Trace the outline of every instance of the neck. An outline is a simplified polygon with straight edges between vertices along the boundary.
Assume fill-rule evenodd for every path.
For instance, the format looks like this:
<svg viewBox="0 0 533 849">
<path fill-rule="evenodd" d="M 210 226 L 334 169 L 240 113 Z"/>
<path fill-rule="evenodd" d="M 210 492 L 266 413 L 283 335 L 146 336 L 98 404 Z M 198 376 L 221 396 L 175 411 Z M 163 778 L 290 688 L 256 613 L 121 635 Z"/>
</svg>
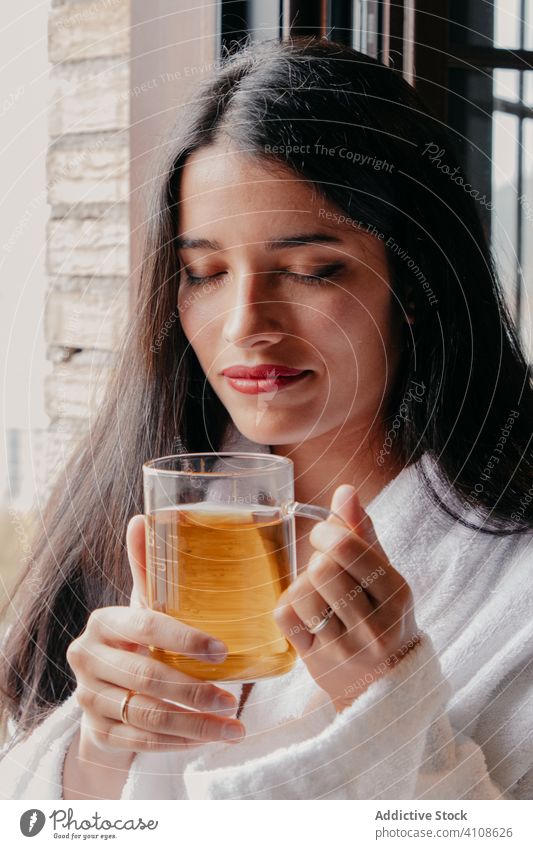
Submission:
<svg viewBox="0 0 533 849">
<path fill-rule="evenodd" d="M 355 488 L 361 503 L 364 508 L 376 497 L 386 484 L 400 472 L 402 467 L 388 455 L 384 456 L 385 461 L 382 466 L 376 462 L 377 453 L 375 447 L 371 447 L 368 440 L 355 433 L 343 432 L 333 436 L 329 433 L 297 445 L 272 445 L 271 452 L 288 457 L 294 462 L 295 484 L 295 499 L 300 502 L 309 503 L 329 508 L 335 489 L 342 484 L 352 484 Z"/>
</svg>

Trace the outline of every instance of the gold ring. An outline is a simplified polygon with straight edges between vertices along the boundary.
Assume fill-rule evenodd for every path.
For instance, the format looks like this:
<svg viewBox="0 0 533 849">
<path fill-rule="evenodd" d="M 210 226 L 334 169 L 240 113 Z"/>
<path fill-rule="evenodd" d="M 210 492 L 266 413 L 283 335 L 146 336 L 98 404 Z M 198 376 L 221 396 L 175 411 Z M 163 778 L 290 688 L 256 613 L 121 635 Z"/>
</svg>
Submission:
<svg viewBox="0 0 533 849">
<path fill-rule="evenodd" d="M 124 724 L 128 724 L 127 712 L 128 704 L 132 696 L 137 691 L 129 689 L 121 702 L 120 715 L 121 720 Z"/>
</svg>

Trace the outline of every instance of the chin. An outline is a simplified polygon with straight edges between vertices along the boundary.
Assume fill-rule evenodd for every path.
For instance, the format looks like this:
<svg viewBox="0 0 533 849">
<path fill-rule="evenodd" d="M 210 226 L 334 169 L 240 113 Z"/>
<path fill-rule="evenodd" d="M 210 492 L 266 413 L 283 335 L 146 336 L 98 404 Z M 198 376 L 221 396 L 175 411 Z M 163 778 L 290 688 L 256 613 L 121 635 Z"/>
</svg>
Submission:
<svg viewBox="0 0 533 849">
<path fill-rule="evenodd" d="M 255 411 L 246 416 L 231 415 L 233 423 L 240 433 L 252 442 L 256 442 L 262 445 L 272 445 L 275 443 L 293 442 L 293 436 L 289 427 L 284 427 L 281 421 L 278 426 L 270 419 L 266 413 L 261 414 L 261 411 Z"/>
<path fill-rule="evenodd" d="M 266 413 L 262 414 L 260 411 L 246 417 L 233 416 L 233 422 L 241 434 L 249 440 L 256 443 L 264 445 L 287 445 L 300 442 L 306 440 L 306 434 L 299 429 L 297 430 L 287 422 L 274 422 L 268 418 Z"/>
</svg>

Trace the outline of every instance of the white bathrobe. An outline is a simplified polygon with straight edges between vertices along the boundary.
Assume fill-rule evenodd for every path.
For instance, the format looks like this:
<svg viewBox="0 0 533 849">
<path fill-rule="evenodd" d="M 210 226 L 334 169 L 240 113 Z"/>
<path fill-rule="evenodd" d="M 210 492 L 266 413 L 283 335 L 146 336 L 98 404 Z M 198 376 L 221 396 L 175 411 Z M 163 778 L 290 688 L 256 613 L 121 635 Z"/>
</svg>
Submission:
<svg viewBox="0 0 533 849">
<path fill-rule="evenodd" d="M 422 463 L 431 474 L 435 464 L 427 453 L 419 462 L 403 469 L 366 508 L 389 560 L 406 578 L 414 593 L 416 619 L 423 633 L 422 642 L 339 714 L 299 660 L 288 675 L 254 684 L 241 716 L 248 736 L 237 744 L 209 743 L 178 753 L 138 753 L 133 760 L 121 799 L 533 799 L 533 533 L 500 537 L 464 528 L 427 499 L 418 474 Z M 74 693 L 28 737 L 0 760 L 0 797 L 16 799 L 62 799 L 62 767 L 67 748 L 79 724 L 81 711 Z M 242 439 L 224 447 L 269 451 Z M 239 696 L 241 685 L 222 685 Z"/>
</svg>

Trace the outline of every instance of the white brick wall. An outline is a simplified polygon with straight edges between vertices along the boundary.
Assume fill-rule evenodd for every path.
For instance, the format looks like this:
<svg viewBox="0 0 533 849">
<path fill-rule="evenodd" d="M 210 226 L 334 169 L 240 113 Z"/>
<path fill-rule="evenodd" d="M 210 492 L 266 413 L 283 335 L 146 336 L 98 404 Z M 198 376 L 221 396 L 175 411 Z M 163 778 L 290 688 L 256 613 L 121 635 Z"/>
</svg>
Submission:
<svg viewBox="0 0 533 849">
<path fill-rule="evenodd" d="M 128 201 L 129 187 L 129 149 L 127 144 L 114 144 L 114 137 L 100 136 L 83 146 L 81 142 L 71 148 L 55 146 L 49 150 L 47 169 L 49 186 L 48 199 L 50 204 L 101 203 L 124 203 Z"/>
<path fill-rule="evenodd" d="M 96 275 L 100 276 L 128 274 L 128 221 L 117 220 L 104 216 L 98 218 L 83 219 L 71 218 L 50 221 L 48 229 L 48 269 L 50 274 Z"/>
<path fill-rule="evenodd" d="M 84 430 L 102 397 L 128 317 L 129 233 L 128 203 L 129 191 L 129 0 L 54 1 L 49 16 L 49 55 L 51 63 L 51 99 L 49 113 L 50 145 L 47 163 L 47 197 L 52 208 L 48 227 L 47 268 L 50 282 L 45 307 L 45 335 L 53 370 L 45 385 L 45 401 L 52 432 L 66 434 Z"/>
<path fill-rule="evenodd" d="M 127 96 L 129 73 L 127 57 L 118 57 L 111 59 L 102 59 L 63 63 L 54 67 L 51 72 L 51 98 L 49 128 L 51 136 L 59 136 L 69 133 L 84 133 L 99 132 L 112 129 L 124 129 L 128 126 L 129 104 Z"/>
<path fill-rule="evenodd" d="M 129 46 L 129 0 L 92 0 L 92 2 L 67 2 L 51 10 L 49 18 L 49 59 L 54 63 L 120 55 L 127 55 Z"/>
<path fill-rule="evenodd" d="M 128 293 L 126 283 L 119 292 L 99 293 L 86 292 L 70 293 L 51 291 L 45 306 L 45 333 L 48 345 L 75 349 L 117 351 L 125 327 L 128 307 Z"/>
</svg>

